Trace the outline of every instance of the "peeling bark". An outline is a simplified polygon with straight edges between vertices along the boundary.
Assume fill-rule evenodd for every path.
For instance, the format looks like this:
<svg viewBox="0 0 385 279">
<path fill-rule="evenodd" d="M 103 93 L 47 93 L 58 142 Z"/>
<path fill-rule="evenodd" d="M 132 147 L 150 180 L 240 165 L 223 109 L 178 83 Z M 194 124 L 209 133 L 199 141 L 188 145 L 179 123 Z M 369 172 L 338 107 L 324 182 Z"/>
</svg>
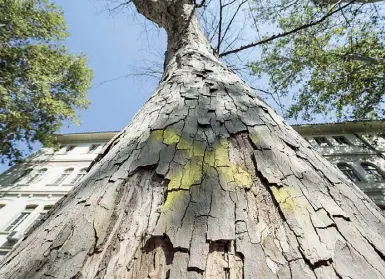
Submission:
<svg viewBox="0 0 385 279">
<path fill-rule="evenodd" d="M 188 1 L 137 1 L 138 10 L 150 19 L 165 27 L 169 34 L 169 45 L 165 72 L 157 90 L 118 137 L 113 139 L 93 164 L 86 178 L 55 206 L 45 219 L 43 224 L 30 233 L 20 245 L 8 255 L 0 265 L 0 277 L 5 279 L 24 278 L 277 278 L 385 278 L 385 218 L 380 211 L 360 190 L 332 165 L 324 159 L 304 140 L 215 57 L 198 27 L 192 4 Z M 173 14 L 173 19 L 166 20 L 169 12 Z"/>
</svg>

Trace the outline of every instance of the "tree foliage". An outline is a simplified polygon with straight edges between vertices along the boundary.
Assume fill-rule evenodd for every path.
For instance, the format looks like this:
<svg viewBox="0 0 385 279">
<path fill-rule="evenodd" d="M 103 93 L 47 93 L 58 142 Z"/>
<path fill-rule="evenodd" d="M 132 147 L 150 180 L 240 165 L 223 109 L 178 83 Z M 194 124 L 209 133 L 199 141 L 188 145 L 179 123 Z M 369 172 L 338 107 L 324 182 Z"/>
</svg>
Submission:
<svg viewBox="0 0 385 279">
<path fill-rule="evenodd" d="M 40 142 L 49 146 L 54 144 L 53 134 L 59 130 L 64 121 L 78 122 L 76 110 L 86 108 L 89 103 L 86 92 L 90 85 L 92 74 L 92 70 L 86 66 L 86 58 L 82 55 L 76 55 L 70 54 L 63 44 L 68 35 L 63 15 L 61 9 L 47 0 L 0 0 L 0 158 L 0 162 L 8 161 L 13 162 L 22 157 L 21 143 L 26 144 L 30 150 L 33 142 Z"/>
<path fill-rule="evenodd" d="M 292 30 L 300 30 L 270 41 L 262 46 L 262 53 L 260 59 L 250 64 L 252 71 L 259 77 L 266 75 L 269 80 L 269 91 L 282 97 L 292 97 L 293 102 L 288 108 L 286 116 L 308 120 L 314 120 L 315 116 L 321 114 L 335 115 L 340 120 L 358 120 L 378 118 L 384 117 L 383 101 L 385 90 L 385 46 L 384 42 L 385 28 L 385 2 L 334 1 L 330 2 L 288 0 L 262 1 L 253 0 L 253 10 L 255 19 L 259 25 L 272 26 L 280 32 L 288 33 Z"/>
</svg>

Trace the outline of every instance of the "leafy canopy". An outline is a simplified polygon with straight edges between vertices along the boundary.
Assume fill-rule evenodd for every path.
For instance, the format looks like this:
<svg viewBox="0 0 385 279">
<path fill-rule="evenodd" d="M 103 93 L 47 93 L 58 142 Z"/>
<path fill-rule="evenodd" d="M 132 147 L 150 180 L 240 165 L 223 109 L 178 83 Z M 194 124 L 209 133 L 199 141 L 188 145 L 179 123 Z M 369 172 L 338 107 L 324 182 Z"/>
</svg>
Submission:
<svg viewBox="0 0 385 279">
<path fill-rule="evenodd" d="M 266 75 L 269 80 L 269 91 L 281 97 L 288 99 L 292 97 L 291 103 L 287 108 L 286 117 L 311 121 L 318 115 L 323 114 L 336 115 L 338 120 L 360 120 L 384 117 L 385 111 L 383 105 L 385 89 L 385 46 L 384 42 L 385 28 L 385 2 L 379 1 L 335 1 L 283 0 L 265 1 L 253 0 L 253 9 L 255 20 L 262 25 L 273 26 L 282 32 L 286 32 L 326 17 L 321 22 L 287 36 L 272 41 L 262 46 L 262 53 L 260 59 L 250 64 L 252 71 L 259 77 Z"/>
<path fill-rule="evenodd" d="M 47 0 L 0 0 L 0 162 L 7 161 L 14 162 L 23 156 L 22 145 L 26 144 L 30 150 L 33 142 L 40 142 L 51 147 L 54 143 L 53 134 L 58 131 L 64 121 L 71 121 L 77 123 L 77 110 L 86 108 L 89 104 L 86 93 L 92 78 L 92 70 L 86 66 L 86 58 L 82 55 L 71 55 L 62 43 L 69 35 L 66 29 L 66 25 L 61 9 Z"/>
</svg>

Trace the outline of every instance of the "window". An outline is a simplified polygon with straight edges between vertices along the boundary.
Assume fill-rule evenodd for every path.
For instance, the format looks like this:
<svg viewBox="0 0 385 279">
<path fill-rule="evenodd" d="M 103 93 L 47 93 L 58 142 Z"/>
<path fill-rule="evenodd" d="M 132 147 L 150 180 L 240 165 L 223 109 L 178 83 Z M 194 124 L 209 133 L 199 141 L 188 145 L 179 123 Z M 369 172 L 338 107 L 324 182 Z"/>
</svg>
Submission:
<svg viewBox="0 0 385 279">
<path fill-rule="evenodd" d="M 6 242 L 2 244 L 0 248 L 2 249 L 6 249 L 8 250 L 12 249 L 12 248 L 16 243 L 15 241 L 11 241 L 7 240 Z M 1 260 L 1 253 L 0 255 L 0 262 Z"/>
<path fill-rule="evenodd" d="M 27 218 L 30 213 L 31 212 L 22 212 L 12 223 L 8 225 L 4 231 L 7 232 L 11 232 Z"/>
<path fill-rule="evenodd" d="M 19 216 L 15 219 L 6 227 L 4 231 L 7 232 L 11 232 L 15 230 L 31 213 L 37 206 L 38 205 L 28 205 L 23 212 L 21 212 Z"/>
<path fill-rule="evenodd" d="M 5 204 L 0 204 L 0 211 L 4 206 L 5 208 Z"/>
<path fill-rule="evenodd" d="M 44 205 L 43 212 L 42 210 L 34 221 L 25 231 L 26 232 L 27 232 L 33 227 L 40 222 L 47 213 L 53 206 L 54 205 L 46 205 L 45 207 Z"/>
<path fill-rule="evenodd" d="M 38 206 L 33 204 L 32 205 L 28 205 L 26 206 L 26 210 L 31 210 L 32 211 Z"/>
<path fill-rule="evenodd" d="M 366 162 L 364 163 L 361 164 L 361 165 L 365 172 L 368 178 L 369 178 L 374 181 L 380 181 L 384 180 L 384 176 L 382 174 L 376 166 Z"/>
<path fill-rule="evenodd" d="M 93 144 L 89 146 L 89 150 L 88 153 L 92 153 L 101 145 L 97 144 Z"/>
<path fill-rule="evenodd" d="M 74 179 L 71 182 L 71 184 L 75 184 L 82 180 L 84 176 L 85 176 L 87 172 L 86 173 L 87 169 L 85 168 L 83 169 L 81 169 Z"/>
<path fill-rule="evenodd" d="M 53 205 L 48 205 L 44 206 L 44 209 L 42 210 L 46 211 L 50 211 L 48 210 L 52 209 Z"/>
<path fill-rule="evenodd" d="M 31 176 L 31 177 L 27 182 L 27 184 L 37 182 L 40 180 L 47 171 L 47 169 L 45 168 L 39 170 Z"/>
<path fill-rule="evenodd" d="M 31 173 L 33 169 L 32 168 L 30 169 L 24 170 L 20 176 L 16 178 L 13 182 L 13 184 L 19 183 L 22 179 L 27 177 Z"/>
<path fill-rule="evenodd" d="M 54 183 L 55 185 L 59 185 L 60 184 L 72 173 L 74 169 L 72 168 L 68 168 L 70 169 L 66 169 L 59 177 Z"/>
<path fill-rule="evenodd" d="M 31 226 L 31 227 L 37 223 L 40 222 L 40 221 L 47 213 L 53 206 L 54 205 L 48 205 L 44 206 L 44 207 L 43 211 L 39 213 L 39 215 Z"/>
<path fill-rule="evenodd" d="M 41 212 L 35 220 L 26 231 L 27 231 L 35 225 L 39 223 L 43 218 L 46 214 L 46 212 Z"/>
<path fill-rule="evenodd" d="M 362 181 L 361 180 L 354 169 L 352 167 L 345 163 L 338 163 L 337 166 L 342 172 L 344 175 L 354 182 L 358 181 Z"/>
<path fill-rule="evenodd" d="M 328 140 L 327 141 L 326 137 L 314 137 L 314 139 L 317 143 L 319 146 L 323 147 L 328 146 L 332 146 Z"/>
<path fill-rule="evenodd" d="M 64 154 L 66 154 L 70 152 L 71 151 L 76 148 L 76 145 L 70 145 L 66 146 L 66 148 Z"/>
<path fill-rule="evenodd" d="M 349 146 L 352 144 L 343 136 L 334 136 L 334 138 L 333 136 L 334 140 L 336 140 L 339 145 L 344 146 Z"/>
</svg>

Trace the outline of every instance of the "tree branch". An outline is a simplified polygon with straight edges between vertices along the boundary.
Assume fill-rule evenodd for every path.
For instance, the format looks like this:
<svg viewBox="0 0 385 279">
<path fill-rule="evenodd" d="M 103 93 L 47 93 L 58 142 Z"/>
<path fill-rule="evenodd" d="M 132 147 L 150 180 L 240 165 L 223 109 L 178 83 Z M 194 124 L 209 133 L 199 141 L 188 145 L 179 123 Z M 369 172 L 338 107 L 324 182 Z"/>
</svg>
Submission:
<svg viewBox="0 0 385 279">
<path fill-rule="evenodd" d="M 243 0 L 238 6 L 232 17 L 225 30 L 223 34 L 222 38 L 220 38 L 220 44 L 222 44 L 222 42 L 230 28 L 234 20 L 240 9 L 248 0 Z M 219 49 L 218 47 L 218 51 L 219 53 Z"/>
<path fill-rule="evenodd" d="M 223 12 L 223 5 L 222 0 L 219 0 L 220 5 L 219 10 L 219 25 L 218 23 L 219 28 L 218 35 L 218 39 L 217 47 L 216 49 L 218 54 L 220 52 L 220 48 L 222 39 L 221 40 L 222 32 L 222 28 Z"/>
<path fill-rule="evenodd" d="M 319 19 L 315 21 L 309 22 L 310 23 L 295 28 L 286 32 L 284 32 L 277 34 L 265 39 L 239 47 L 239 48 L 224 52 L 219 55 L 221 57 L 231 54 L 237 53 L 238 52 L 244 50 L 263 44 L 270 42 L 279 38 L 281 38 L 295 33 L 302 30 L 316 25 L 321 23 L 336 13 L 340 12 L 341 11 L 356 1 L 350 1 L 350 2 L 344 5 L 333 11 L 329 10 L 329 12 Z"/>
<path fill-rule="evenodd" d="M 195 0 L 195 7 L 198 8 L 204 7 L 206 3 L 205 4 L 206 0 L 202 0 L 200 4 L 197 4 Z"/>
<path fill-rule="evenodd" d="M 132 0 L 127 0 L 129 1 L 126 1 L 122 3 L 121 3 L 114 7 L 108 10 L 111 12 L 114 12 L 120 8 L 129 4 L 132 3 Z"/>
<path fill-rule="evenodd" d="M 312 1 L 314 4 L 323 7 L 321 6 L 326 6 L 331 4 L 335 4 L 339 2 L 344 3 L 350 2 L 346 0 L 339 1 L 337 0 L 312 0 Z M 361 4 L 367 4 L 381 2 L 385 0 L 355 0 L 354 3 Z"/>
</svg>

